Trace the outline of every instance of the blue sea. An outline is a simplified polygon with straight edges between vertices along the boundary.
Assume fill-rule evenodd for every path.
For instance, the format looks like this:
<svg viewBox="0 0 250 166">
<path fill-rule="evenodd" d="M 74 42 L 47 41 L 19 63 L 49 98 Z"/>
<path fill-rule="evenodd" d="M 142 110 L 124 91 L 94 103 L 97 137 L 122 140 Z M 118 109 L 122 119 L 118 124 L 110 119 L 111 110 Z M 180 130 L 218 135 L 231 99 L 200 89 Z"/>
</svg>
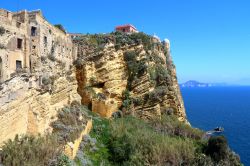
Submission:
<svg viewBox="0 0 250 166">
<path fill-rule="evenodd" d="M 231 149 L 240 155 L 242 163 L 246 166 L 250 166 L 250 87 L 210 87 L 208 88 L 181 88 L 187 115 L 189 121 L 193 127 L 196 127 L 206 131 L 213 129 L 218 126 L 221 126 L 225 129 L 224 134 L 227 138 Z"/>
</svg>

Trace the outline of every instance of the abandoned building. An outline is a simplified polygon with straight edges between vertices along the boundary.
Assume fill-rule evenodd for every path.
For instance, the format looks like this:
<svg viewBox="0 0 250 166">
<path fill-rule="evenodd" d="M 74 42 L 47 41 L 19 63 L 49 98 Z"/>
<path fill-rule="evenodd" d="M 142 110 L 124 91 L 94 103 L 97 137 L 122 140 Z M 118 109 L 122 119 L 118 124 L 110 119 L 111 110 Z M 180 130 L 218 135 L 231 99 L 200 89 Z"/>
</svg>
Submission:
<svg viewBox="0 0 250 166">
<path fill-rule="evenodd" d="M 134 33 L 138 32 L 136 28 L 132 25 L 130 24 L 125 24 L 127 25 L 123 25 L 115 27 L 115 30 L 118 31 L 126 33 Z"/>
<path fill-rule="evenodd" d="M 12 74 L 18 72 L 16 71 L 22 70 L 31 73 L 38 72 L 42 72 L 40 66 L 42 65 L 41 60 L 42 62 L 43 57 L 52 57 L 57 60 L 63 62 L 67 69 L 72 63 L 76 56 L 76 50 L 72 42 L 70 35 L 64 31 L 50 24 L 43 16 L 41 10 L 31 11 L 27 11 L 11 12 L 0 8 L 0 82 L 10 79 Z"/>
</svg>

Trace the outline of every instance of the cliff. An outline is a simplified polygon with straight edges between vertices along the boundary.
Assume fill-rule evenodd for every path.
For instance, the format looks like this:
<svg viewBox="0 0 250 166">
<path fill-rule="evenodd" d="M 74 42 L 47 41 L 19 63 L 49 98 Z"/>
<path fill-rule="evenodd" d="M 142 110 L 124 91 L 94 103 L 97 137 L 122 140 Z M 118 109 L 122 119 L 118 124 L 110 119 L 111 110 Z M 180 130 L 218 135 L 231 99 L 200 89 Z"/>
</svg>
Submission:
<svg viewBox="0 0 250 166">
<path fill-rule="evenodd" d="M 127 114 L 132 114 L 147 119 L 164 114 L 174 114 L 178 117 L 180 121 L 187 121 L 186 117 L 184 105 L 177 81 L 175 67 L 171 59 L 169 47 L 169 43 L 161 43 L 157 38 L 141 33 L 126 34 L 124 33 L 116 32 L 111 34 L 99 35 L 84 35 L 76 37 L 74 41 L 78 48 L 78 59 L 74 62 L 77 68 L 76 72 L 76 76 L 78 83 L 78 92 L 82 98 L 82 104 L 88 105 L 91 110 L 103 116 L 108 117 L 118 113 Z"/>
<path fill-rule="evenodd" d="M 45 84 L 40 86 L 39 77 L 33 76 L 26 73 L 20 74 L 8 81 L 1 84 L 0 97 L 0 125 L 2 126 L 0 129 L 0 144 L 9 139 L 13 139 L 16 134 L 43 134 L 47 132 L 52 130 L 50 127 L 50 123 L 56 119 L 57 113 L 58 110 L 66 105 L 70 104 L 73 100 L 80 101 L 80 97 L 77 92 L 77 83 L 75 77 L 74 72 L 67 72 L 62 70 L 61 67 L 57 68 L 56 62 L 52 65 L 54 70 L 51 71 L 52 75 L 47 77 L 43 81 L 47 80 L 49 82 Z M 59 74 L 56 76 L 54 75 Z"/>
<path fill-rule="evenodd" d="M 115 32 L 107 34 L 84 35 L 78 34 L 67 34 L 62 26 L 53 26 L 44 18 L 40 10 L 28 12 L 29 11 L 11 12 L 0 9 L 0 143 L 0 164 L 17 166 L 22 165 L 72 165 L 76 164 L 89 165 L 203 165 L 211 164 L 239 165 L 240 160 L 228 147 L 226 140 L 222 137 L 215 138 L 208 141 L 204 139 L 204 132 L 191 127 L 188 123 L 182 98 L 176 76 L 176 70 L 170 54 L 170 44 L 168 40 L 161 42 L 158 37 L 140 33 L 131 33 Z M 126 26 L 130 32 L 131 24 Z M 136 28 L 132 26 L 133 32 L 137 32 Z M 218 151 L 212 150 L 215 145 Z M 219 147 L 216 142 L 220 142 Z"/>
</svg>

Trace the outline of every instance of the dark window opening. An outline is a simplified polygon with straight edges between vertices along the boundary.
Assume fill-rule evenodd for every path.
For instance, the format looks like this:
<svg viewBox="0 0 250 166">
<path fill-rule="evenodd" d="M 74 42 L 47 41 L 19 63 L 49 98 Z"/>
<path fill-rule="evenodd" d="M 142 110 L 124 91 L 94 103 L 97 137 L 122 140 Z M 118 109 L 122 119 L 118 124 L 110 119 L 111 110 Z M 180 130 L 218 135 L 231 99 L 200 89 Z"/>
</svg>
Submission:
<svg viewBox="0 0 250 166">
<path fill-rule="evenodd" d="M 23 40 L 19 38 L 17 40 L 17 47 L 18 49 L 22 49 L 22 44 Z"/>
<path fill-rule="evenodd" d="M 48 43 L 47 39 L 47 38 L 48 37 L 44 36 L 44 44 L 46 48 L 47 46 L 47 41 Z"/>
<path fill-rule="evenodd" d="M 22 62 L 18 60 L 16 60 L 16 70 L 22 69 Z"/>
<path fill-rule="evenodd" d="M 126 32 L 126 29 L 123 29 L 123 32 Z"/>
<path fill-rule="evenodd" d="M 104 88 L 105 82 L 99 82 L 101 83 L 97 83 L 93 85 L 94 87 L 99 88 Z"/>
<path fill-rule="evenodd" d="M 19 28 L 21 27 L 21 22 L 16 22 L 16 27 Z"/>
<path fill-rule="evenodd" d="M 0 56 L 0 80 L 1 82 L 2 72 L 2 60 Z"/>
<path fill-rule="evenodd" d="M 37 28 L 32 26 L 31 29 L 31 36 L 36 36 L 36 34 Z"/>
</svg>

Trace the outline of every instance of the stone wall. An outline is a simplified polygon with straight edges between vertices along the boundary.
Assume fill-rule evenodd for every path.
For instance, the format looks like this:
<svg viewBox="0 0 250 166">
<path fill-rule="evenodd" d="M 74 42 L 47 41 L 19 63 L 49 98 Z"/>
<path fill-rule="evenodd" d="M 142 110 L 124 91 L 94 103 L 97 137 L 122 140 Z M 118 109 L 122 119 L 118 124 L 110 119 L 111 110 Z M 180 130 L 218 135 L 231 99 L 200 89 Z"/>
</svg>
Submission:
<svg viewBox="0 0 250 166">
<path fill-rule="evenodd" d="M 64 65 L 66 70 L 69 69 L 76 56 L 75 49 L 70 36 L 66 33 L 52 25 L 45 19 L 40 11 L 33 11 L 29 12 L 25 10 L 23 11 L 13 13 L 2 9 L 0 11 L 0 27 L 4 29 L 4 33 L 0 35 L 0 56 L 2 63 L 0 71 L 1 71 L 0 80 L 2 82 L 11 78 L 13 73 L 17 72 L 17 63 L 21 63 L 21 68 L 28 72 L 33 73 L 37 75 L 43 75 L 42 66 L 42 59 L 49 58 L 60 62 Z"/>
<path fill-rule="evenodd" d="M 14 138 L 16 134 L 43 134 L 51 131 L 50 123 L 55 120 L 59 109 L 75 100 L 80 102 L 80 97 L 77 92 L 77 83 L 75 77 L 75 70 L 72 65 L 74 59 L 77 53 L 69 35 L 55 27 L 45 20 L 41 11 L 23 11 L 14 13 L 0 9 L 0 27 L 4 29 L 4 33 L 0 35 L 0 43 L 2 47 L 0 47 L 0 106 L 0 145 L 5 141 Z M 17 70 L 17 61 L 21 62 L 22 67 Z M 22 39 L 22 43 L 18 45 L 18 39 Z"/>
</svg>

